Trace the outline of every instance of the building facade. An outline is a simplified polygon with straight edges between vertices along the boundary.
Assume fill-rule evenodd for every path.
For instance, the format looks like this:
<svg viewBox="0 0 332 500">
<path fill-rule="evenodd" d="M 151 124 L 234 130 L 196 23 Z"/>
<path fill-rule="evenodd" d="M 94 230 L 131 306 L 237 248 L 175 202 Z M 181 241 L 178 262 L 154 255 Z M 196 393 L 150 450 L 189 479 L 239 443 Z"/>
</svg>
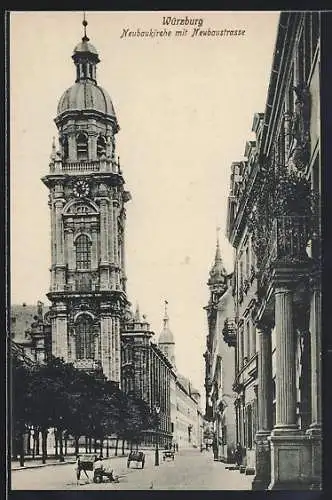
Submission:
<svg viewBox="0 0 332 500">
<path fill-rule="evenodd" d="M 220 252 L 219 240 L 217 242 L 215 260 L 210 272 L 208 283 L 210 294 L 209 302 L 205 309 L 207 313 L 208 329 L 205 357 L 206 380 L 205 384 L 206 394 L 206 404 L 210 420 L 213 424 L 214 441 L 213 446 L 215 459 L 231 463 L 234 459 L 234 450 L 236 445 L 235 395 L 233 391 L 234 375 L 234 351 L 232 343 L 228 344 L 224 338 L 224 327 L 226 319 L 234 317 L 234 303 L 231 286 L 232 280 L 232 275 L 228 275 L 223 265 Z"/>
<path fill-rule="evenodd" d="M 50 315 L 48 308 L 44 308 L 44 304 L 39 300 L 36 306 L 24 304 L 11 306 L 10 331 L 10 338 L 14 343 L 18 350 L 22 350 L 27 358 L 36 363 L 42 363 L 48 360 L 51 353 L 51 332 Z"/>
<path fill-rule="evenodd" d="M 63 93 L 58 104 L 55 122 L 58 129 L 59 151 L 53 143 L 49 172 L 41 179 L 49 191 L 49 203 L 51 223 L 51 283 L 48 297 L 51 303 L 50 316 L 52 335 L 52 354 L 74 364 L 77 368 L 102 370 L 107 378 L 119 384 L 121 375 L 120 362 L 120 326 L 126 305 L 125 244 L 125 204 L 130 198 L 129 192 L 124 189 L 124 180 L 119 161 L 116 157 L 115 139 L 119 126 L 112 102 L 107 92 L 97 84 L 96 68 L 100 60 L 96 49 L 90 42 L 85 32 L 81 42 L 76 46 L 72 57 L 75 68 L 75 83 Z"/>
<path fill-rule="evenodd" d="M 234 290 L 235 301 L 236 363 L 235 388 L 238 395 L 237 410 L 237 424 L 239 439 L 245 451 L 243 467 L 255 470 L 253 489 L 305 489 L 321 487 L 321 299 L 320 210 L 321 183 L 319 86 L 320 78 L 320 21 L 318 12 L 294 13 L 282 12 L 280 17 L 265 112 L 254 116 L 253 129 L 255 140 L 247 143 L 245 154 L 246 160 L 232 164 L 231 183 L 228 212 L 228 237 L 236 252 Z"/>
<path fill-rule="evenodd" d="M 165 309 L 163 321 L 163 327 L 158 340 L 158 346 L 169 361 L 173 370 L 171 380 L 170 394 L 171 406 L 171 426 L 173 438 L 173 443 L 180 448 L 189 448 L 199 446 L 199 436 L 200 406 L 200 394 L 193 386 L 190 380 L 179 373 L 176 368 L 175 347 L 175 343 L 174 336 L 169 326 L 169 317 L 167 307 L 169 302 L 165 301 Z"/>
<path fill-rule="evenodd" d="M 152 340 L 155 333 L 150 330 L 150 326 L 144 315 L 141 319 L 139 309 L 137 308 L 135 315 L 128 316 L 121 333 L 121 356 L 122 360 L 121 369 L 121 386 L 123 391 L 128 394 L 132 394 L 148 403 L 152 413 L 158 408 L 159 410 L 158 426 L 154 429 L 147 429 L 144 435 L 144 444 L 149 445 L 155 444 L 158 438 L 158 443 L 163 446 L 170 445 L 172 441 L 171 410 L 171 381 L 174 376 L 172 365 L 155 343 Z"/>
</svg>

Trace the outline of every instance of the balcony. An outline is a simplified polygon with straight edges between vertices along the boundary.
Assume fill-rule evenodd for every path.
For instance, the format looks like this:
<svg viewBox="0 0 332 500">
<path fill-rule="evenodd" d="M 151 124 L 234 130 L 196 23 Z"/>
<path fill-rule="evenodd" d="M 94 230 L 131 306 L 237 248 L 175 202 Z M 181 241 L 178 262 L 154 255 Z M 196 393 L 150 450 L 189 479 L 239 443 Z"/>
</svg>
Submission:
<svg viewBox="0 0 332 500">
<path fill-rule="evenodd" d="M 234 321 L 227 318 L 224 323 L 224 327 L 222 331 L 223 337 L 225 342 L 231 347 L 235 347 L 236 345 L 236 325 Z"/>
<path fill-rule="evenodd" d="M 78 359 L 73 362 L 74 368 L 89 371 L 98 371 L 102 368 L 100 360 L 88 359 Z"/>
<path fill-rule="evenodd" d="M 117 174 L 121 174 L 119 162 L 103 159 L 92 161 L 66 161 L 60 160 L 54 161 L 50 163 L 50 173 L 54 174 L 61 173 L 79 174 L 83 173 L 106 172 L 111 172 Z"/>
<path fill-rule="evenodd" d="M 309 217 L 303 216 L 280 216 L 273 220 L 268 242 L 263 250 L 259 276 L 259 290 L 266 289 L 271 275 L 272 267 L 275 263 L 294 266 L 306 263 L 310 260 L 307 251 L 308 243 L 312 235 L 312 221 Z"/>
</svg>

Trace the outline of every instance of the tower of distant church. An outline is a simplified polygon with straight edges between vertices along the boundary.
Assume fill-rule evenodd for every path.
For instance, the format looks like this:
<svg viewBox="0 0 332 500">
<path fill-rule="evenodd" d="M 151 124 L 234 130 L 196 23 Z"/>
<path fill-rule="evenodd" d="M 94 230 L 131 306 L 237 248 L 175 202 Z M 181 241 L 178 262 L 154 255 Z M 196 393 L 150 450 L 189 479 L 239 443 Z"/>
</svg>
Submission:
<svg viewBox="0 0 332 500">
<path fill-rule="evenodd" d="M 120 323 L 127 305 L 125 265 L 125 204 L 130 198 L 129 192 L 124 189 L 124 180 L 118 159 L 115 154 L 115 137 L 119 127 L 111 99 L 107 92 L 97 84 L 96 68 L 100 60 L 96 49 L 90 42 L 86 34 L 87 21 L 83 20 L 84 34 L 81 42 L 75 47 L 72 57 L 76 71 L 75 83 L 60 97 L 55 120 L 58 131 L 59 151 L 54 140 L 48 174 L 42 180 L 49 190 L 49 202 L 51 221 L 51 282 L 48 297 L 51 303 L 52 354 L 74 364 L 79 368 L 90 370 L 102 370 L 107 379 L 120 383 Z"/>
<path fill-rule="evenodd" d="M 165 301 L 165 308 L 163 322 L 163 328 L 160 334 L 158 344 L 159 348 L 172 364 L 174 369 L 176 368 L 175 359 L 175 343 L 173 334 L 169 327 L 169 318 L 167 308 L 168 303 L 169 302 Z"/>
</svg>

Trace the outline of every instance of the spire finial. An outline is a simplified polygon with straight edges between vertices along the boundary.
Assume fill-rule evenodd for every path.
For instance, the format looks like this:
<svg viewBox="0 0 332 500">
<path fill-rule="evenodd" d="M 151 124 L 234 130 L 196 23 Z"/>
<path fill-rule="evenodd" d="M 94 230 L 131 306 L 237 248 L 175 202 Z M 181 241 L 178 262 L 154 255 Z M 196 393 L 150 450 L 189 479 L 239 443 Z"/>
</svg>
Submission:
<svg viewBox="0 0 332 500">
<path fill-rule="evenodd" d="M 166 300 L 164 300 L 164 316 L 163 320 L 164 324 L 164 328 L 168 327 L 168 320 L 169 320 L 167 307 L 168 305 L 168 301 Z"/>
<path fill-rule="evenodd" d="M 217 225 L 216 232 L 216 255 L 215 260 L 219 260 L 221 259 L 220 250 L 219 237 L 219 233 L 221 228 L 218 226 Z"/>
<path fill-rule="evenodd" d="M 88 24 L 87 20 L 86 19 L 86 14 L 84 10 L 83 12 L 83 19 L 82 24 L 84 28 L 84 35 L 82 39 L 83 43 L 85 41 L 89 41 L 89 37 L 88 39 L 86 32 L 86 28 Z"/>
<path fill-rule="evenodd" d="M 135 319 L 136 321 L 140 321 L 140 314 L 139 305 L 138 302 L 136 306 Z"/>
</svg>

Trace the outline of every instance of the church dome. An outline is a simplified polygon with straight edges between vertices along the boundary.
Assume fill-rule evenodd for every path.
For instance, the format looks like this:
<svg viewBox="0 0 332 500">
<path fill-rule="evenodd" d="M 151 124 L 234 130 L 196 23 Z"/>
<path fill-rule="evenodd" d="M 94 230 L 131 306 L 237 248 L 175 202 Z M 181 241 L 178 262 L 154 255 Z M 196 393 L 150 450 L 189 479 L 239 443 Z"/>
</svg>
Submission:
<svg viewBox="0 0 332 500">
<path fill-rule="evenodd" d="M 98 53 L 96 49 L 87 39 L 88 38 L 83 38 L 81 42 L 78 44 L 77 45 L 74 50 L 74 53 L 87 53 L 94 54 L 98 57 Z"/>
<path fill-rule="evenodd" d="M 115 111 L 109 94 L 101 87 L 97 85 L 92 81 L 86 80 L 82 80 L 77 82 L 65 91 L 59 101 L 57 111 L 58 115 L 68 111 L 95 110 L 108 115 L 115 116 Z"/>
</svg>

